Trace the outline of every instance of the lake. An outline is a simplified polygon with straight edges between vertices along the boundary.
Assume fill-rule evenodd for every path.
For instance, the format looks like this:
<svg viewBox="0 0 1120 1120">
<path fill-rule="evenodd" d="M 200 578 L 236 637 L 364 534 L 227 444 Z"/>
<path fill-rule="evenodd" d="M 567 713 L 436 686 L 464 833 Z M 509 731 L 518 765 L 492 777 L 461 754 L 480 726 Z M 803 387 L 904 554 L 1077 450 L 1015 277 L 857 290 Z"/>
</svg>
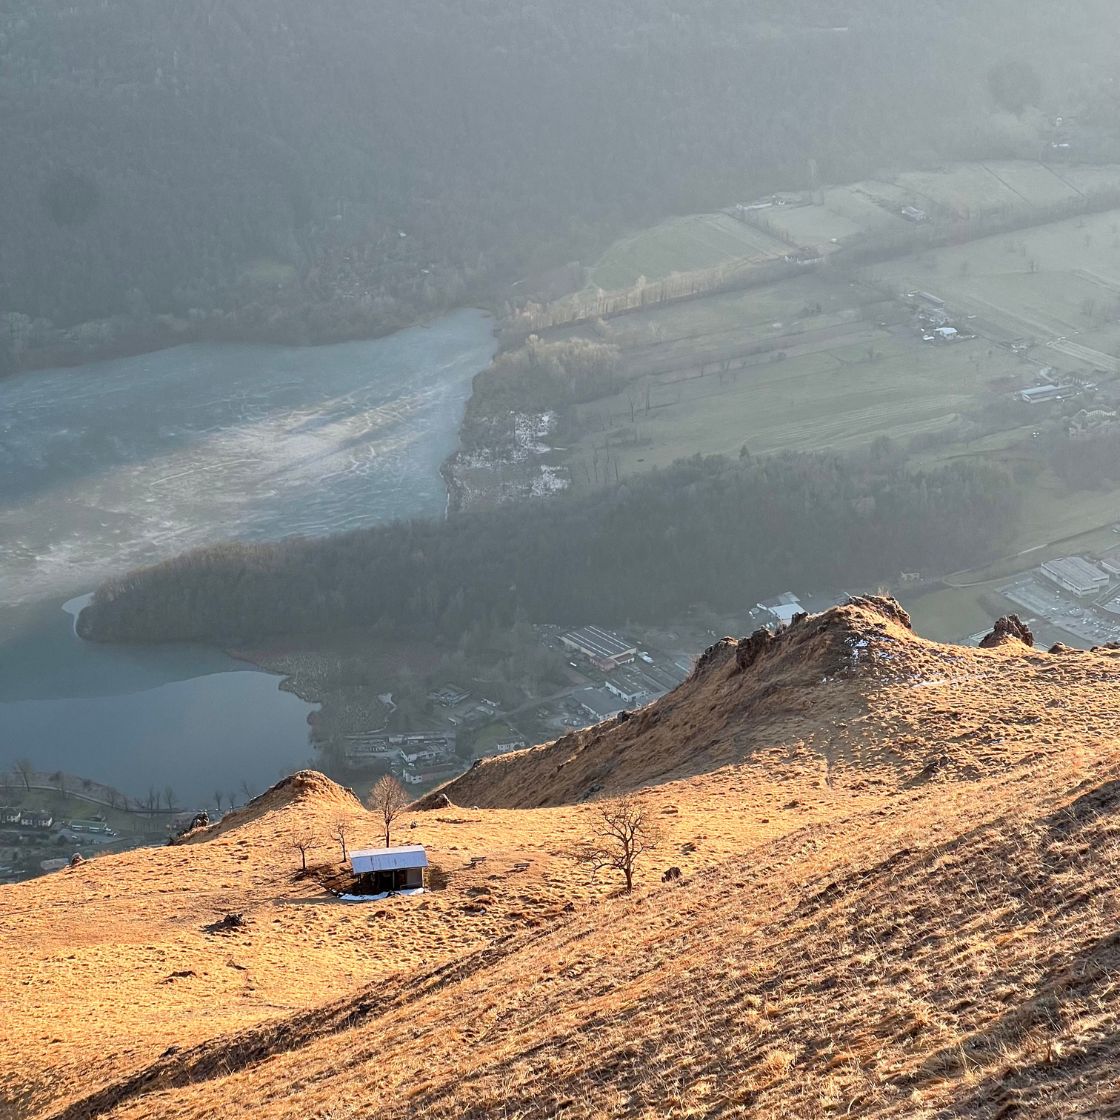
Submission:
<svg viewBox="0 0 1120 1120">
<path fill-rule="evenodd" d="M 170 784 L 185 804 L 212 803 L 214 792 L 262 788 L 311 759 L 306 719 L 312 707 L 278 688 L 279 679 L 211 650 L 193 647 L 128 648 L 87 645 L 73 635 L 74 600 L 108 575 L 222 539 L 265 539 L 336 532 L 399 517 L 442 515 L 447 499 L 438 466 L 453 449 L 472 377 L 489 362 L 495 348 L 490 319 L 477 311 L 462 311 L 374 341 L 301 349 L 232 345 L 194 345 L 66 370 L 37 371 L 0 381 L 0 769 L 25 756 L 41 771 L 60 769 L 111 784 L 135 796 Z"/>
</svg>

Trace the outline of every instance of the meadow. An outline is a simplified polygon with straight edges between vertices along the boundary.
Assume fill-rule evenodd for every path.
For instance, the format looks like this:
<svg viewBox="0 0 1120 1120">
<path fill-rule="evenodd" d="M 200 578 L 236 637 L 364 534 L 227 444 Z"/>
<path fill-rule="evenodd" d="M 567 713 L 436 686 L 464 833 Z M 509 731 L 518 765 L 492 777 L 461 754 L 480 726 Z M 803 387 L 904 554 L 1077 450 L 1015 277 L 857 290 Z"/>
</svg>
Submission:
<svg viewBox="0 0 1120 1120">
<path fill-rule="evenodd" d="M 643 276 L 648 280 L 661 279 L 675 272 L 685 272 L 708 268 L 735 260 L 765 261 L 779 258 L 789 251 L 784 242 L 723 213 L 707 213 L 675 218 L 615 242 L 591 269 L 589 286 L 610 290 L 628 287 Z"/>
<path fill-rule="evenodd" d="M 781 323 L 780 344 L 734 358 L 734 346 L 759 345 L 760 331 L 720 332 L 720 346 L 707 346 L 714 336 L 688 342 L 693 364 L 639 375 L 616 395 L 582 406 L 579 426 L 585 433 L 568 452 L 576 482 L 586 476 L 586 460 L 616 459 L 622 475 L 647 470 L 696 453 L 737 454 L 745 444 L 752 453 L 863 446 L 882 436 L 901 441 L 954 427 L 970 412 L 1003 394 L 1005 383 L 1018 384 L 1026 375 L 1021 359 L 981 338 L 943 346 L 921 342 L 909 326 L 866 319 L 858 309 L 849 307 L 810 317 L 797 334 Z M 650 357 L 638 354 L 635 363 Z"/>
</svg>

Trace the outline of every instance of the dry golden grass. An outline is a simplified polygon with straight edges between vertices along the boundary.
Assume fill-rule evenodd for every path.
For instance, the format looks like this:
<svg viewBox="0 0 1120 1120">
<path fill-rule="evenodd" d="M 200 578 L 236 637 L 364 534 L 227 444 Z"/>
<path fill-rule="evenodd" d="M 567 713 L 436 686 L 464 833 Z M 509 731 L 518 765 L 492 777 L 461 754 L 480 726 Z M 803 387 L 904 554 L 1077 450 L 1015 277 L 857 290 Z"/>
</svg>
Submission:
<svg viewBox="0 0 1120 1120">
<path fill-rule="evenodd" d="M 456 807 L 410 813 L 396 839 L 425 842 L 446 886 L 419 898 L 347 906 L 292 877 L 299 860 L 285 843 L 308 827 L 325 837 L 340 814 L 350 816 L 363 843 L 375 840 L 376 824 L 342 791 L 317 775 L 302 775 L 266 795 L 250 812 L 181 846 L 114 856 L 0 893 L 0 992 L 7 1045 L 0 1054 L 0 1075 L 11 1116 L 212 1117 L 799 1117 L 1120 1117 L 1115 1068 L 1120 1046 L 1120 752 L 1117 653 L 1046 654 L 1012 643 L 988 652 L 934 646 L 866 603 L 802 622 L 741 672 L 735 644 L 719 648 L 680 693 L 626 722 L 482 766 L 449 788 Z M 573 802 L 592 783 L 621 789 L 647 783 L 667 839 L 629 898 L 604 879 L 591 884 L 563 853 L 585 833 L 590 807 Z M 201 927 L 232 909 L 249 917 L 245 933 L 209 934 Z M 661 884 L 660 870 L 681 866 L 681 881 Z"/>
</svg>

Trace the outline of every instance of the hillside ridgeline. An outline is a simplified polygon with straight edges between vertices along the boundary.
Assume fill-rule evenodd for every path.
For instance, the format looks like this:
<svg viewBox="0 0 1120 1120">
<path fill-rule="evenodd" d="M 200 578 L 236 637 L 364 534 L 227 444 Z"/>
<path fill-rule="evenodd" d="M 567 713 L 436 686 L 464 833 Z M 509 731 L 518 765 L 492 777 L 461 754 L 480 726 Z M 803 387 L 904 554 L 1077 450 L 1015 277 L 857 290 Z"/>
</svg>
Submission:
<svg viewBox="0 0 1120 1120">
<path fill-rule="evenodd" d="M 380 1115 L 397 1118 L 750 1116 L 911 1118 L 1106 1117 L 1119 1108 L 1112 1072 L 1120 1055 L 1120 1014 L 1111 995 L 1120 956 L 1120 651 L 1037 651 L 1008 619 L 988 650 L 941 646 L 917 637 L 893 600 L 857 599 L 773 635 L 717 643 L 677 692 L 626 720 L 479 767 L 400 820 L 393 840 L 425 843 L 434 869 L 429 894 L 352 907 L 330 898 L 289 848 L 300 837 L 316 837 L 316 868 L 338 869 L 331 835 L 343 820 L 355 846 L 376 840 L 378 822 L 321 775 L 295 774 L 237 814 L 177 845 L 95 859 L 42 880 L 1 889 L 0 1005 L 10 1029 L 0 1071 L 5 1114 L 47 1120 Z M 582 801 L 593 774 L 605 794 L 637 787 L 664 835 L 628 897 L 608 878 L 587 879 L 567 855 L 594 825 L 595 803 Z"/>
</svg>

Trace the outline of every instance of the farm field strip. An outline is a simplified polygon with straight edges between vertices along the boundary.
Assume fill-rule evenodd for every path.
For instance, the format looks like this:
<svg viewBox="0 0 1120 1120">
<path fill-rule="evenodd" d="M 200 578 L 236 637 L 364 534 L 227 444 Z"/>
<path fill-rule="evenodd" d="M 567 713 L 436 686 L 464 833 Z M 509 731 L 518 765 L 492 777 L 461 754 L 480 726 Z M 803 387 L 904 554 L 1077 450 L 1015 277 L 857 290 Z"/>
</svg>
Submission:
<svg viewBox="0 0 1120 1120">
<path fill-rule="evenodd" d="M 642 275 L 653 282 L 675 273 L 687 272 L 738 261 L 748 264 L 756 264 L 779 258 L 790 250 L 778 239 L 726 215 L 716 213 L 691 215 L 670 220 L 617 241 L 608 248 L 591 269 L 588 287 L 611 290 L 629 287 Z"/>
<path fill-rule="evenodd" d="M 1115 295 L 1120 295 L 1120 277 L 1109 277 L 1095 271 L 1081 268 L 1074 271 L 1076 275 L 1096 285 Z"/>
<path fill-rule="evenodd" d="M 1084 345 L 1066 340 L 1056 339 L 1046 343 L 1047 347 L 1066 355 L 1095 368 L 1103 369 L 1113 373 L 1120 372 L 1120 360 L 1103 352 Z"/>
<path fill-rule="evenodd" d="M 671 457 L 699 450 L 709 452 L 734 446 L 720 430 L 727 420 L 753 432 L 760 451 L 807 446 L 814 438 L 829 446 L 865 442 L 880 434 L 900 437 L 940 428 L 957 419 L 961 408 L 979 393 L 972 364 L 958 363 L 953 381 L 947 385 L 941 355 L 923 354 L 920 367 L 899 373 L 899 366 L 905 367 L 905 351 L 883 355 L 871 363 L 846 362 L 833 351 L 822 351 L 782 363 L 764 363 L 744 378 L 727 381 L 711 375 L 672 384 L 651 382 L 650 409 L 642 408 L 642 387 L 632 389 L 630 397 L 615 397 L 599 415 L 610 424 L 628 428 L 632 423 L 641 434 L 641 448 L 668 443 L 674 448 Z M 602 435 L 595 433 L 584 441 L 596 446 Z M 855 434 L 847 441 L 841 438 L 847 431 Z M 629 405 L 631 399 L 639 405 L 633 412 Z"/>
<path fill-rule="evenodd" d="M 641 371 L 644 375 L 662 377 L 687 373 L 714 362 L 730 361 L 743 357 L 744 363 L 737 368 L 749 368 L 761 364 L 773 364 L 774 354 L 800 355 L 830 348 L 838 342 L 869 341 L 879 336 L 878 329 L 862 320 L 797 334 L 743 339 L 740 345 L 704 351 L 693 350 L 686 364 L 676 364 L 680 359 L 675 359 L 673 364 L 649 367 Z M 640 369 L 640 363 L 627 363 L 630 369 Z M 744 359 L 758 357 L 758 362 L 749 362 Z"/>
<path fill-rule="evenodd" d="M 974 289 L 962 288 L 947 301 L 952 306 L 962 305 L 976 309 L 989 316 L 993 315 L 1015 324 L 1020 328 L 1019 334 L 1030 333 L 1052 338 L 1077 329 L 1075 324 L 1051 316 L 1047 311 L 1027 305 L 1014 308 L 998 304 L 978 294 Z"/>
<path fill-rule="evenodd" d="M 954 408 L 968 402 L 968 396 L 932 395 L 918 405 L 913 396 L 901 390 L 893 400 L 883 400 L 877 392 L 862 395 L 872 400 L 859 408 L 855 402 L 845 405 L 837 396 L 817 403 L 819 414 L 798 418 L 785 399 L 764 404 L 741 395 L 738 400 L 717 394 L 680 402 L 669 412 L 638 422 L 638 443 L 610 443 L 608 451 L 619 459 L 624 471 L 670 463 L 703 447 L 704 453 L 735 454 L 744 443 L 754 452 L 837 449 L 866 445 L 883 433 L 900 439 L 943 429 L 960 418 Z M 580 458 L 589 458 L 593 448 L 584 445 Z M 805 411 L 814 406 L 809 399 L 798 402 Z"/>
<path fill-rule="evenodd" d="M 772 333 L 775 324 L 767 320 L 744 321 L 731 326 L 708 330 L 698 329 L 689 334 L 684 334 L 653 341 L 643 341 L 627 345 L 616 339 L 611 339 L 622 346 L 629 364 L 638 366 L 651 355 L 665 352 L 668 348 L 684 344 L 685 349 L 691 344 L 728 336 L 737 337 L 745 343 L 764 341 L 768 338 L 783 337 Z M 852 312 L 845 311 L 798 320 L 808 331 L 837 325 L 847 322 L 852 316 Z M 822 327 L 812 327 L 812 323 L 820 323 Z"/>
<path fill-rule="evenodd" d="M 604 340 L 621 346 L 628 353 L 729 333 L 772 329 L 777 324 L 807 324 L 816 319 L 860 315 L 872 320 L 886 318 L 888 308 L 897 313 L 897 302 L 875 289 L 865 288 L 857 293 L 851 288 L 827 283 L 811 272 L 745 292 L 714 294 L 704 298 L 644 311 L 610 321 L 605 334 L 586 334 L 591 338 Z"/>
</svg>

